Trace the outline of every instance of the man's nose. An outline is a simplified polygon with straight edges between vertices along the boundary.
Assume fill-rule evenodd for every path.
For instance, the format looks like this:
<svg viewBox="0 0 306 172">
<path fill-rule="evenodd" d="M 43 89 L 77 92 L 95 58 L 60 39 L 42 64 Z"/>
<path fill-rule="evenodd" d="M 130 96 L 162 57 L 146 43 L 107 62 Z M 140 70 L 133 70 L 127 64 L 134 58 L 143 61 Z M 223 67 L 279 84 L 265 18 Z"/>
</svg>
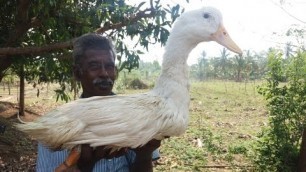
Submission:
<svg viewBox="0 0 306 172">
<path fill-rule="evenodd" d="M 104 65 L 102 64 L 99 71 L 99 75 L 102 76 L 108 76 L 108 73 Z"/>
</svg>

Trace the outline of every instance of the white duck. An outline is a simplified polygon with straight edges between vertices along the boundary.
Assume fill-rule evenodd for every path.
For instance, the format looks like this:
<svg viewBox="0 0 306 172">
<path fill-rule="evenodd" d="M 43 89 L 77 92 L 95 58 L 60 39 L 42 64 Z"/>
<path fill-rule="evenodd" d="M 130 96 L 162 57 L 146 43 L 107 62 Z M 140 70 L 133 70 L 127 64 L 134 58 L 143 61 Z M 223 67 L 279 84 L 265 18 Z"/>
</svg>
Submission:
<svg viewBox="0 0 306 172">
<path fill-rule="evenodd" d="M 123 96 L 93 97 L 74 101 L 61 106 L 50 112 L 33 122 L 17 125 L 17 127 L 51 148 L 72 148 L 80 144 L 89 144 L 93 147 L 105 145 L 115 148 L 122 147 L 128 147 L 135 148 L 145 144 L 154 138 L 160 140 L 167 136 L 178 136 L 184 133 L 187 127 L 188 121 L 189 101 L 189 88 L 187 58 L 190 52 L 198 43 L 206 41 L 215 41 L 232 51 L 241 54 L 241 50 L 231 39 L 223 26 L 221 13 L 217 9 L 210 7 L 205 7 L 198 10 L 183 13 L 176 21 L 168 40 L 163 57 L 162 70 L 161 74 L 155 85 L 154 89 L 146 93 Z"/>
</svg>

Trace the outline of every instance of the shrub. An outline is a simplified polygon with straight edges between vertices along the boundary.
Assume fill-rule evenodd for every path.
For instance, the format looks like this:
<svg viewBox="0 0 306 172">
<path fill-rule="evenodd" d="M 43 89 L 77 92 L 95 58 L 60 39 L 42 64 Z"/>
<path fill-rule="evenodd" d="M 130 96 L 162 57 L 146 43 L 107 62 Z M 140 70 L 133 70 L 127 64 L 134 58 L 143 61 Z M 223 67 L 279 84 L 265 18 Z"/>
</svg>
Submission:
<svg viewBox="0 0 306 172">
<path fill-rule="evenodd" d="M 260 138 L 255 147 L 255 156 L 254 160 L 259 171 L 297 171 L 297 166 L 302 135 L 306 122 L 306 103 L 305 99 L 306 95 L 306 53 L 299 53 L 290 59 L 288 65 L 285 65 L 281 53 L 275 52 L 271 52 L 269 55 L 269 71 L 266 84 L 259 88 L 259 93 L 263 95 L 267 101 L 267 107 L 269 111 L 269 127 L 264 129 L 259 137 Z M 280 83 L 285 77 L 289 81 L 286 83 Z"/>
<path fill-rule="evenodd" d="M 129 88 L 138 89 L 148 89 L 148 85 L 144 83 L 144 82 L 137 78 L 135 79 L 134 79 L 130 82 L 129 87 Z"/>
</svg>

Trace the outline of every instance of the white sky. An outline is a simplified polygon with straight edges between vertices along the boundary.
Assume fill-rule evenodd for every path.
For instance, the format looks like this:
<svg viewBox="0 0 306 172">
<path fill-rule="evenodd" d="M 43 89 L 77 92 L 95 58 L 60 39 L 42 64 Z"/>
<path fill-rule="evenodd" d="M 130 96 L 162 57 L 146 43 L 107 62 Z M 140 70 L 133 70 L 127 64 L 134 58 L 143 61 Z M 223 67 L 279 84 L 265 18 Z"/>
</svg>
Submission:
<svg viewBox="0 0 306 172">
<path fill-rule="evenodd" d="M 282 48 L 286 42 L 290 42 L 290 38 L 284 36 L 287 30 L 293 26 L 291 25 L 297 25 L 306 28 L 306 0 L 282 0 L 283 4 L 279 5 L 281 0 L 189 0 L 190 2 L 186 4 L 186 0 L 162 0 L 161 2 L 165 4 L 174 4 L 178 3 L 187 10 L 197 9 L 202 6 L 213 6 L 217 8 L 222 12 L 224 25 L 234 41 L 237 43 L 242 50 L 249 50 L 257 52 L 264 51 L 271 47 L 275 47 Z M 191 54 L 188 60 L 188 64 L 196 63 L 202 51 L 204 50 L 208 57 L 218 56 L 223 47 L 213 42 L 200 44 Z M 161 61 L 162 54 L 163 52 L 159 45 L 155 45 L 150 47 L 148 54 L 146 52 L 144 57 L 140 58 L 145 61 L 151 61 L 156 60 Z M 141 0 L 128 0 L 132 3 L 137 3 L 142 2 Z"/>
</svg>

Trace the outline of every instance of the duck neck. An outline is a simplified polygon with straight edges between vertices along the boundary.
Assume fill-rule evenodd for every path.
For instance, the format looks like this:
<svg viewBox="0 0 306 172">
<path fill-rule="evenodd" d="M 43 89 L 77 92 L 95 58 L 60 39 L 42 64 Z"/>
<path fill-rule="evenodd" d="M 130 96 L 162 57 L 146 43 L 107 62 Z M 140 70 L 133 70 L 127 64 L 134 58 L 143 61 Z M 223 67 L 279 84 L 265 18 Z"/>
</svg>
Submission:
<svg viewBox="0 0 306 172">
<path fill-rule="evenodd" d="M 161 88 L 165 89 L 169 91 L 182 91 L 182 89 L 186 90 L 188 93 L 189 89 L 189 81 L 188 77 L 189 73 L 188 69 L 187 60 L 188 56 L 191 51 L 196 45 L 196 43 L 190 43 L 190 40 L 184 40 L 185 36 L 175 35 L 175 34 L 169 36 L 166 47 L 165 48 L 165 52 L 163 57 L 162 68 L 161 74 L 155 86 L 156 89 Z M 182 87 L 181 89 L 177 89 L 178 87 Z M 168 88 L 171 87 L 172 85 L 172 88 Z"/>
</svg>

